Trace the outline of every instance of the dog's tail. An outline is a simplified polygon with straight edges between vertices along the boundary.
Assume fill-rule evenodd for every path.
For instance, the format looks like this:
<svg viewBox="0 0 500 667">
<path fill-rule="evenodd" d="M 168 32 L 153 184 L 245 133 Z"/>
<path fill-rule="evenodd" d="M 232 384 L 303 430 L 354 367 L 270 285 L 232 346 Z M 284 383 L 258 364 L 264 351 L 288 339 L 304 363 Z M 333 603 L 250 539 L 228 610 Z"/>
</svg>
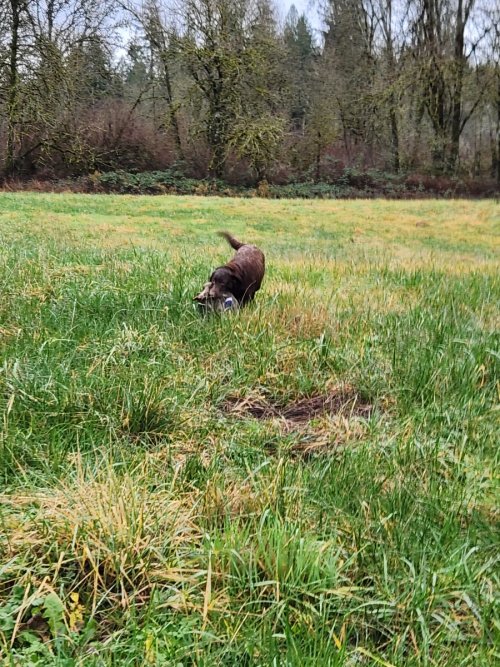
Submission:
<svg viewBox="0 0 500 667">
<path fill-rule="evenodd" d="M 219 231 L 218 234 L 222 237 L 226 239 L 226 240 L 233 249 L 236 250 L 240 249 L 245 244 L 240 242 L 236 239 L 229 233 L 224 231 Z"/>
</svg>

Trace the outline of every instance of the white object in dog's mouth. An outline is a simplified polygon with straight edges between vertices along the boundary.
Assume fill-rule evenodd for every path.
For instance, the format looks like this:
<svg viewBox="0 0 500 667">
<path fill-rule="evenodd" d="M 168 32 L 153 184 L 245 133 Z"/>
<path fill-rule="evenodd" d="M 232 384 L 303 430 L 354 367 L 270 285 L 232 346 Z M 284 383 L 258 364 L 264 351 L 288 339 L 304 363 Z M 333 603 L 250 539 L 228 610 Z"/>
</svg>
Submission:
<svg viewBox="0 0 500 667">
<path fill-rule="evenodd" d="M 207 311 L 218 312 L 233 311 L 239 309 L 239 304 L 236 298 L 232 295 L 225 295 L 224 297 L 215 299 L 213 297 L 212 299 L 208 298 L 202 301 L 198 301 L 198 306 Z"/>
<path fill-rule="evenodd" d="M 238 303 L 236 299 L 232 296 L 227 296 L 229 297 L 224 298 L 223 305 L 223 309 L 226 310 L 234 310 L 238 308 Z"/>
</svg>

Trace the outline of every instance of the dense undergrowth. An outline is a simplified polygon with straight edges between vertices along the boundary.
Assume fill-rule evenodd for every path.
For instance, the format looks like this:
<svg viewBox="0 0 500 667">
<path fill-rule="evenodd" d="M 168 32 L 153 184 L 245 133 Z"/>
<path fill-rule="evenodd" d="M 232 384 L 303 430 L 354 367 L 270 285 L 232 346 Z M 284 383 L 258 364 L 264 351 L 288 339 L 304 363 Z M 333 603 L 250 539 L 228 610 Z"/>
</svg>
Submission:
<svg viewBox="0 0 500 667">
<path fill-rule="evenodd" d="M 61 192 L 68 191 L 92 193 L 141 194 L 165 194 L 242 197 L 258 197 L 276 199 L 300 198 L 305 199 L 345 199 L 382 197 L 392 199 L 477 197 L 478 198 L 499 196 L 499 190 L 493 179 L 477 179 L 417 174 L 397 175 L 375 170 L 366 171 L 346 167 L 341 169 L 336 177 L 324 182 L 313 181 L 281 183 L 263 180 L 256 185 L 238 184 L 218 179 L 198 179 L 187 176 L 183 171 L 173 168 L 169 170 L 134 173 L 123 171 L 96 173 L 89 176 L 72 179 L 14 181 L 4 184 L 4 190 L 32 190 L 46 192 L 57 191 Z"/>
</svg>

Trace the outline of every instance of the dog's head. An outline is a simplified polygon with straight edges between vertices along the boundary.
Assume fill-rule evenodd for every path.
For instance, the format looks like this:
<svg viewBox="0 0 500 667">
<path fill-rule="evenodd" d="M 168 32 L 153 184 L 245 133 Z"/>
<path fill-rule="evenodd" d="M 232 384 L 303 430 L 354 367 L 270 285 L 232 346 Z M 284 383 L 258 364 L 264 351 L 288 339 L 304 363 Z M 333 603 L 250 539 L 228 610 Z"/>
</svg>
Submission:
<svg viewBox="0 0 500 667">
<path fill-rule="evenodd" d="M 203 289 L 198 295 L 194 297 L 194 300 L 200 304 L 204 304 L 220 302 L 222 304 L 226 298 L 233 296 L 234 286 L 234 277 L 229 269 L 225 267 L 220 267 L 214 271 L 210 277 L 210 281 L 205 284 Z"/>
</svg>

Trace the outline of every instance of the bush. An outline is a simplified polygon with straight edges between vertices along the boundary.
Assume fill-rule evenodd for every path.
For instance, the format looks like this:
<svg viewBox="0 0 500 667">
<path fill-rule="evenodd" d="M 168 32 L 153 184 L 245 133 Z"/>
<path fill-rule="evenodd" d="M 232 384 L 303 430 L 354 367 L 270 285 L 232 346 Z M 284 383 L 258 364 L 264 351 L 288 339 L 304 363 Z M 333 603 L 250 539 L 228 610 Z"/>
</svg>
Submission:
<svg viewBox="0 0 500 667">
<path fill-rule="evenodd" d="M 224 191 L 227 187 L 223 181 L 215 180 L 199 180 L 185 177 L 182 173 L 172 170 L 145 172 L 136 174 L 120 171 L 97 174 L 90 178 L 94 190 L 108 193 L 131 194 L 194 194 L 207 195 Z"/>
</svg>

